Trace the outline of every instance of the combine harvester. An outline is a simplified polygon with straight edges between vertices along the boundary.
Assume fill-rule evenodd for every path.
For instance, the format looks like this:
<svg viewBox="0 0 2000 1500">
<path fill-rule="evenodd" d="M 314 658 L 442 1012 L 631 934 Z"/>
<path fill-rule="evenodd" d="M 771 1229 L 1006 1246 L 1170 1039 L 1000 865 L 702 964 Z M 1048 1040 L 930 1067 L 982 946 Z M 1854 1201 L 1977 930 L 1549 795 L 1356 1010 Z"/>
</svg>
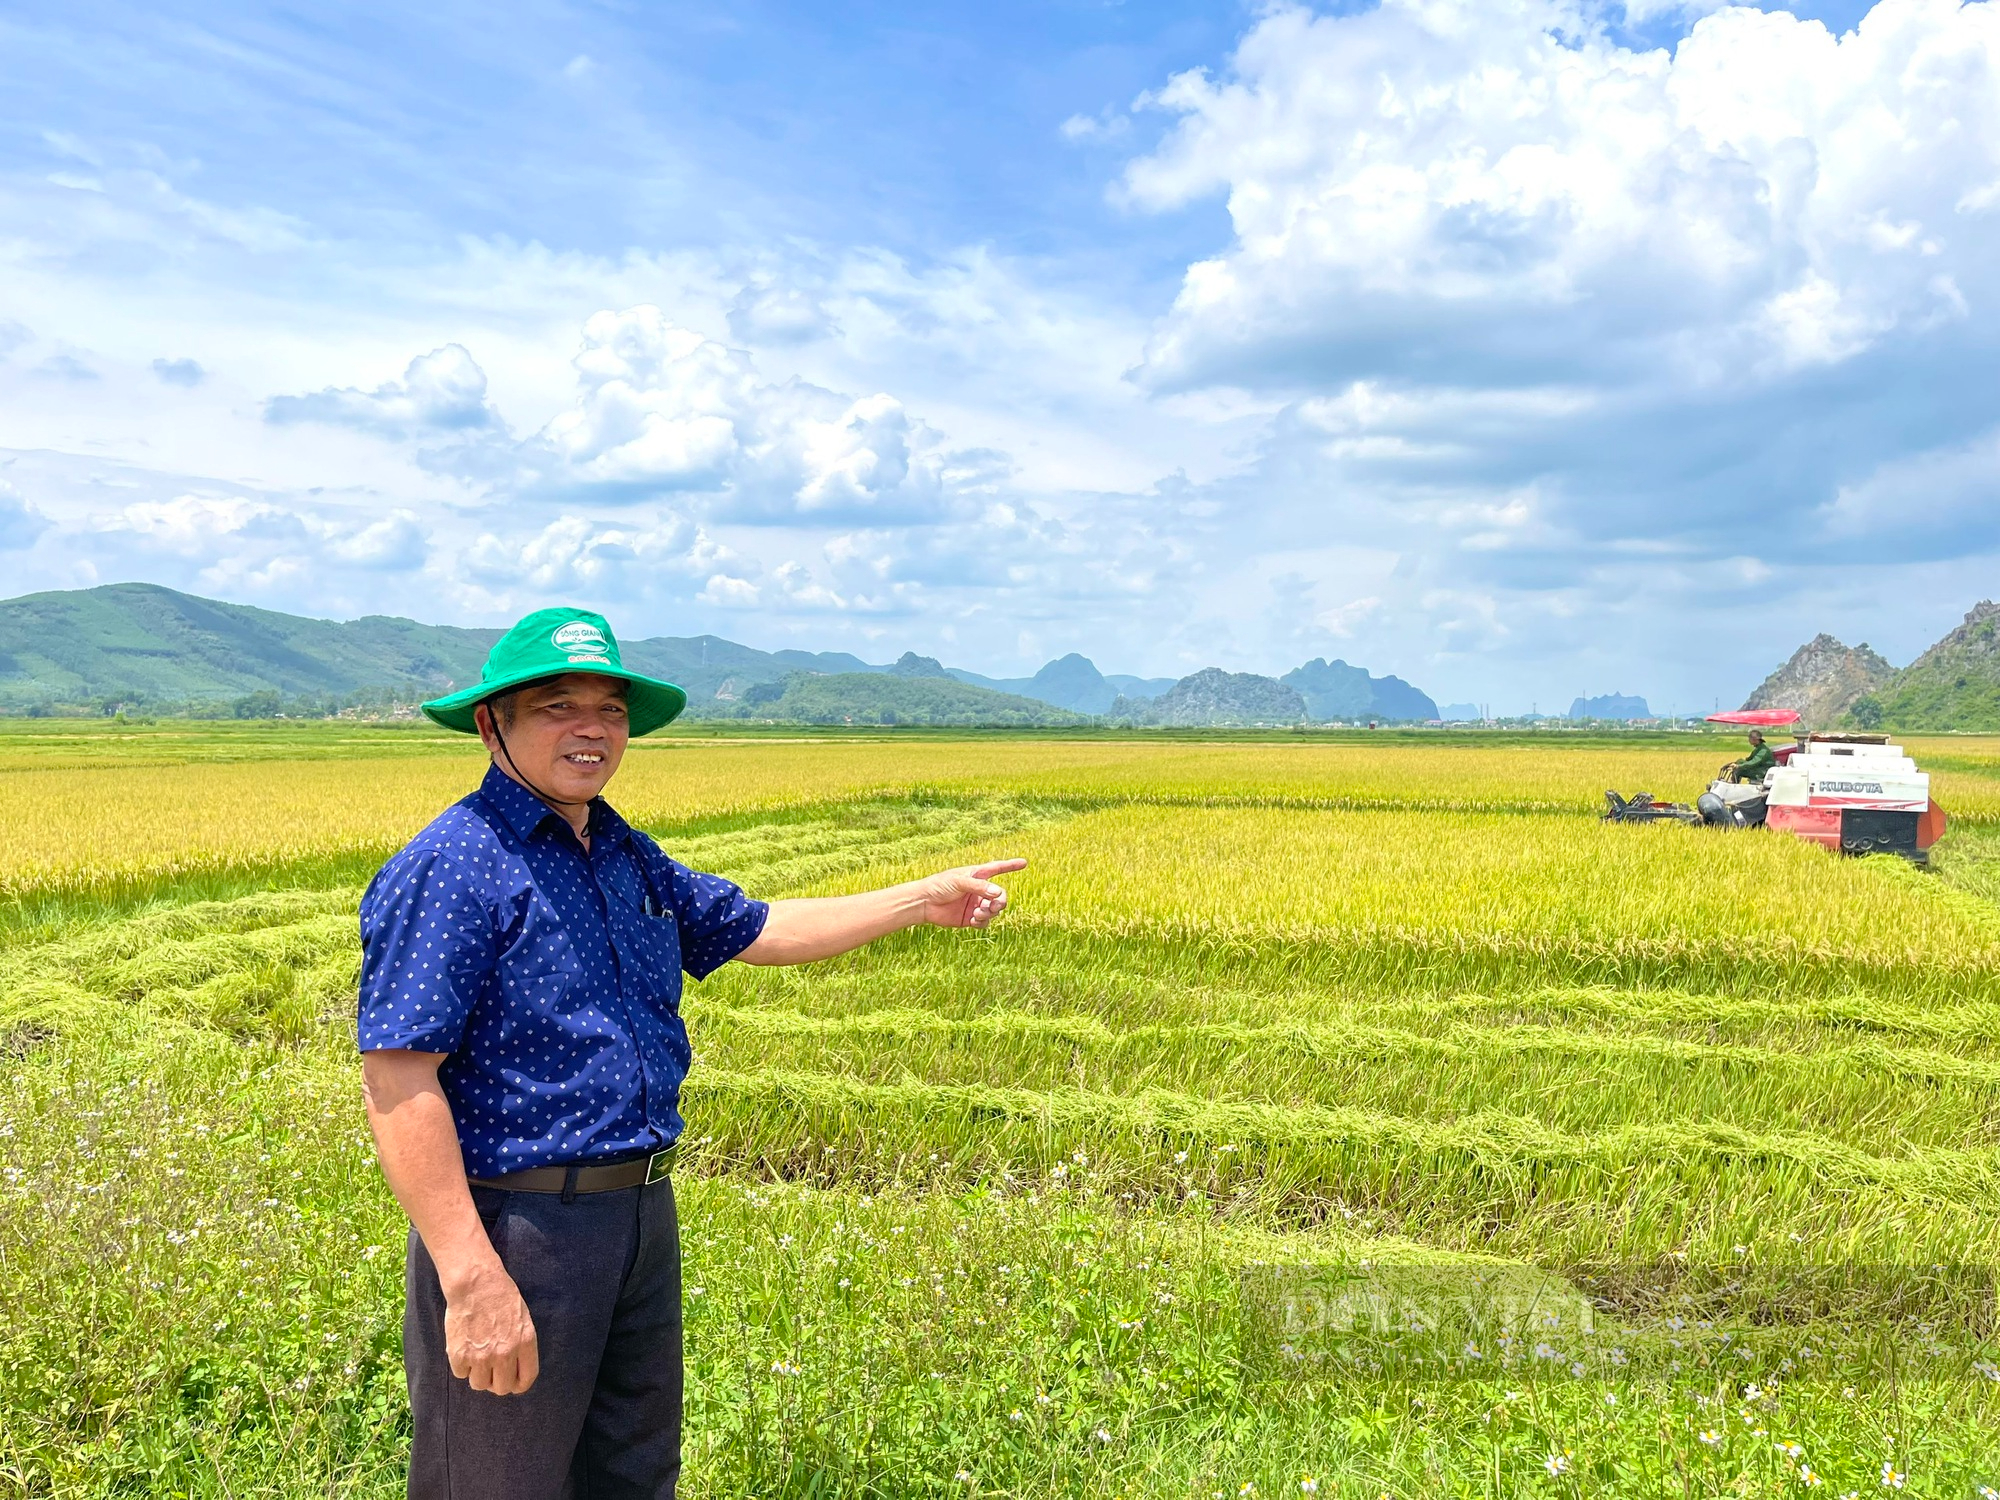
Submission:
<svg viewBox="0 0 2000 1500">
<path fill-rule="evenodd" d="M 1777 762 L 1760 784 L 1715 780 L 1693 805 L 1658 802 L 1644 792 L 1629 799 L 1608 791 L 1605 821 L 1634 822 L 1672 821 L 1727 827 L 1769 827 L 1847 854 L 1893 853 L 1922 864 L 1945 828 L 1946 814 L 1930 796 L 1929 775 L 1882 734 L 1815 733 L 1774 751 Z M 1710 715 L 1709 722 L 1773 729 L 1798 723 L 1800 715 L 1793 710 L 1744 710 Z"/>
</svg>

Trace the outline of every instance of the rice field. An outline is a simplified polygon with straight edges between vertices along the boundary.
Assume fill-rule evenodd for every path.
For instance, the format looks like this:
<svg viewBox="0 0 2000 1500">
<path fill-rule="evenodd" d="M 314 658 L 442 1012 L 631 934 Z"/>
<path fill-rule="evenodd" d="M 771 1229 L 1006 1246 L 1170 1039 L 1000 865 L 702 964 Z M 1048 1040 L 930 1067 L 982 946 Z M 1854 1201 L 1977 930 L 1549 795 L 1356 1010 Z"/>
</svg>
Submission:
<svg viewBox="0 0 2000 1500">
<path fill-rule="evenodd" d="M 1961 738 L 1916 746 L 1956 821 L 1933 872 L 1833 857 L 1776 836 L 1596 822 L 1604 787 L 1688 796 L 1733 746 L 1694 737 L 1539 743 L 1466 735 L 1370 740 L 1281 735 L 1229 740 L 910 736 L 677 740 L 635 747 L 612 798 L 679 857 L 770 895 L 838 892 L 992 854 L 1027 854 L 1008 918 L 988 934 L 914 932 L 805 970 L 727 968 L 687 996 L 697 1062 L 685 1096 L 690 1495 L 1600 1495 L 1911 1494 L 1970 1497 L 2000 1489 L 2000 1372 L 1980 1300 L 1883 1311 L 1895 1274 L 2000 1267 L 2000 743 Z M 398 1354 L 402 1220 L 372 1164 L 352 1053 L 356 902 L 374 865 L 480 773 L 465 744 L 417 729 L 35 726 L 0 739 L 0 1496 L 398 1495 L 407 1424 Z M 1273 1292 L 1386 1269 L 1462 1279 L 1533 1269 L 1599 1295 L 1605 1334 L 1512 1335 L 1421 1368 L 1276 1362 L 1257 1339 Z M 1661 1333 L 1660 1275 L 1680 1293 L 1775 1286 L 1783 1316 Z M 1833 1270 L 1849 1294 L 1806 1307 L 1806 1273 Z"/>
</svg>

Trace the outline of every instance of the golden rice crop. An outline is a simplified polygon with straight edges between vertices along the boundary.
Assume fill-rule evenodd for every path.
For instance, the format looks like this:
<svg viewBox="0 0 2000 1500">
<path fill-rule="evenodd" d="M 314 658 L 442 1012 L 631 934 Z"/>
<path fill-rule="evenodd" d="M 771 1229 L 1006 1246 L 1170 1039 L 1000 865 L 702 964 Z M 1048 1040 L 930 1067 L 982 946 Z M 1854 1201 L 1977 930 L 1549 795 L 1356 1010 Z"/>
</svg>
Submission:
<svg viewBox="0 0 2000 1500">
<path fill-rule="evenodd" d="M 1490 746 L 1469 742 L 1361 744 L 1303 738 L 1239 743 L 993 739 L 880 739 L 834 742 L 696 741 L 638 742 L 612 789 L 613 802 L 642 826 L 660 827 L 928 786 L 954 794 L 1012 792 L 1088 805 L 1129 800 L 1181 803 L 1267 801 L 1286 805 L 1442 811 L 1519 810 L 1588 815 L 1607 787 L 1693 795 L 1729 748 Z M 401 754 L 153 765 L 75 766 L 72 752 L 87 760 L 92 733 L 82 729 L 70 740 L 36 744 L 39 768 L 0 770 L 0 891 L 388 850 L 477 783 L 485 762 L 477 746 L 413 741 Z M 2000 781 L 1964 772 L 1953 785 L 1953 812 L 1970 819 L 2000 815 Z"/>
<path fill-rule="evenodd" d="M 1526 818 L 1502 814 L 1332 813 L 1226 808 L 1182 809 L 1130 806 L 1089 814 L 1036 832 L 1021 842 L 1034 863 L 1019 882 L 1020 920 L 1084 925 L 1166 941 L 1211 933 L 1318 942 L 1415 932 L 1485 942 L 1581 941 L 1633 946 L 1701 940 L 1974 970 L 2000 963 L 2000 913 L 1903 871 L 1870 869 L 1784 837 L 1706 829 L 1604 825 L 1586 819 Z"/>
</svg>

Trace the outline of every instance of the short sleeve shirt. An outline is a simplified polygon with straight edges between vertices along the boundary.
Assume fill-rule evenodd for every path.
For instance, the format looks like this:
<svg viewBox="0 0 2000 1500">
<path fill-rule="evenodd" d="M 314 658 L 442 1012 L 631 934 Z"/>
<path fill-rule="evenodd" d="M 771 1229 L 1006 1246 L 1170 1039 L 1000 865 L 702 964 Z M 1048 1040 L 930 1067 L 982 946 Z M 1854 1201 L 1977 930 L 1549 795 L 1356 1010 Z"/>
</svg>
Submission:
<svg viewBox="0 0 2000 1500">
<path fill-rule="evenodd" d="M 438 1075 L 456 1121 L 468 1175 L 485 1178 L 534 1167 L 614 1159 L 660 1149 L 680 1135 L 679 1093 L 693 1059 L 679 1010 L 684 972 L 700 979 L 747 948 L 761 932 L 769 909 L 724 878 L 696 872 L 670 858 L 601 800 L 592 804 L 588 853 L 563 818 L 495 768 L 476 791 L 437 818 L 379 871 L 361 903 L 362 965 L 357 1026 L 361 1051 L 400 1048 L 447 1054 Z"/>
</svg>

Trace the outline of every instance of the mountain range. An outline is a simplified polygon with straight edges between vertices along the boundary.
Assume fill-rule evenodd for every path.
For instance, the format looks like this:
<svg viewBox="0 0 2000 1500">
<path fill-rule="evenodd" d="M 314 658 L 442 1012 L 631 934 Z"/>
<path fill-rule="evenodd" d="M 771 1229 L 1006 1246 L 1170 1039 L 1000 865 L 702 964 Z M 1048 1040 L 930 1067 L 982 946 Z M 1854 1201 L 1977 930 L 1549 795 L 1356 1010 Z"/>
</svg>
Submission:
<svg viewBox="0 0 2000 1500">
<path fill-rule="evenodd" d="M 202 598 L 151 584 L 125 583 L 0 600 L 0 713 L 49 713 L 130 709 L 247 715 L 327 713 L 343 707 L 403 705 L 475 681 L 499 630 L 430 625 L 387 615 L 336 623 Z M 1433 700 L 1397 677 L 1378 678 L 1343 662 L 1312 661 L 1279 679 L 1213 670 L 1182 680 L 1104 674 L 1080 653 L 1058 658 L 1029 678 L 994 679 L 911 653 L 882 666 L 843 652 L 764 651 L 712 636 L 639 638 L 621 644 L 628 666 L 679 683 L 689 693 L 691 717 L 784 719 L 795 722 L 1068 725 L 1107 715 L 1131 723 L 1221 724 L 1438 717 Z M 1157 715 L 1148 705 L 1186 688 Z"/>
<path fill-rule="evenodd" d="M 1900 671 L 1865 643 L 1851 649 L 1827 632 L 1817 635 L 1761 683 L 1745 702 L 1745 708 L 1789 708 L 1799 711 L 1808 727 L 1846 725 L 1862 728 L 1943 731 L 2000 731 L 2000 604 L 1983 600 L 1965 615 L 1963 622 Z"/>
<path fill-rule="evenodd" d="M 1652 717 L 1644 697 L 1612 693 L 1588 697 L 1579 696 L 1573 700 L 1567 717 L 1573 720 L 1632 720 Z"/>
</svg>

